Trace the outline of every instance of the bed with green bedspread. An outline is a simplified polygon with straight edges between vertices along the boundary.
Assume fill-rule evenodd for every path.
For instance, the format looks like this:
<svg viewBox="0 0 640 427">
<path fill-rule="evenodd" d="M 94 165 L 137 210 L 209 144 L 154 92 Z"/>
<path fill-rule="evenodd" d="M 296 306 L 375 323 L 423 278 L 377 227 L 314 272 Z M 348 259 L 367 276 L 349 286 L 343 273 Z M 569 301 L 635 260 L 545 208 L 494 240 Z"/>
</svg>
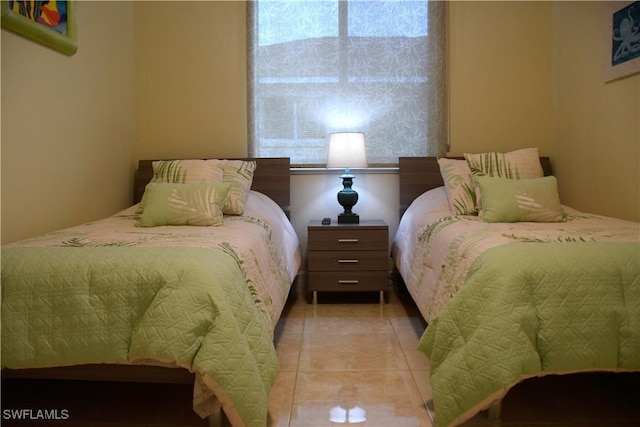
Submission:
<svg viewBox="0 0 640 427">
<path fill-rule="evenodd" d="M 513 386 L 530 377 L 596 371 L 626 372 L 640 370 L 640 224 L 578 211 L 564 206 L 565 216 L 561 222 L 486 223 L 476 215 L 452 215 L 444 187 L 429 190 L 417 198 L 402 218 L 392 249 L 392 254 L 408 290 L 428 325 L 419 343 L 419 348 L 430 359 L 431 385 L 436 426 L 441 427 L 461 424 L 503 397 Z"/>
<path fill-rule="evenodd" d="M 259 194 L 250 194 L 245 216 L 225 217 L 225 225 L 218 227 L 190 227 L 186 226 L 142 228 L 134 226 L 138 217 L 133 208 L 103 220 L 51 233 L 5 246 L 2 250 L 2 367 L 13 369 L 56 367 L 95 364 L 149 365 L 184 368 L 196 374 L 194 409 L 200 416 L 207 416 L 218 401 L 232 425 L 263 427 L 267 422 L 267 399 L 279 369 L 272 337 L 275 327 L 300 264 L 298 241 L 291 225 L 280 208 Z"/>
</svg>

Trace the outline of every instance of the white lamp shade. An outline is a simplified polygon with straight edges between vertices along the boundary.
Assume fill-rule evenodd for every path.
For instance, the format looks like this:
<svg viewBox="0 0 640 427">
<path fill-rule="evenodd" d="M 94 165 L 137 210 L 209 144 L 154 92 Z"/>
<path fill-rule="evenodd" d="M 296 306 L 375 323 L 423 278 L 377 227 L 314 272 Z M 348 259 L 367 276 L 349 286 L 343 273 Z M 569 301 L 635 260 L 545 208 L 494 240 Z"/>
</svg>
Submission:
<svg viewBox="0 0 640 427">
<path fill-rule="evenodd" d="M 337 133 L 331 133 L 329 136 L 327 168 L 366 168 L 367 164 L 364 134 L 359 132 L 341 132 Z"/>
</svg>

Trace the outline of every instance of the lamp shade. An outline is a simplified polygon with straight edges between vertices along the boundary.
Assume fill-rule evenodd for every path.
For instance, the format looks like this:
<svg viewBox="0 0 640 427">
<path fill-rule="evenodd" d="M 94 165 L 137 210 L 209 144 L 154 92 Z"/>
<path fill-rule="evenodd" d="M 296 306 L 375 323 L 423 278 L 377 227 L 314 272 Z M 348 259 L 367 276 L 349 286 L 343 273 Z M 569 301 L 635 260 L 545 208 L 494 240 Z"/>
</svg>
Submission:
<svg viewBox="0 0 640 427">
<path fill-rule="evenodd" d="M 364 134 L 359 132 L 341 132 L 337 133 L 331 133 L 329 136 L 327 168 L 366 168 L 367 164 Z"/>
</svg>

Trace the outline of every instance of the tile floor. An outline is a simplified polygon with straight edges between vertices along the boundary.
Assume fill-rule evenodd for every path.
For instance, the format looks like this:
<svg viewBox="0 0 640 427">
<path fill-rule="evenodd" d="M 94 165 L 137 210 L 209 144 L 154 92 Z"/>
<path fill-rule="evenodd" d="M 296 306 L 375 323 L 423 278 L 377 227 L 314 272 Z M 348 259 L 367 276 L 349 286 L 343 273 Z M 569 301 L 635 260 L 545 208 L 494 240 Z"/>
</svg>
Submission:
<svg viewBox="0 0 640 427">
<path fill-rule="evenodd" d="M 378 294 L 319 294 L 319 305 L 308 305 L 303 292 L 296 284 L 276 331 L 275 344 L 282 369 L 270 396 L 269 427 L 325 427 L 345 425 L 388 427 L 433 427 L 423 403 L 430 399 L 428 360 L 415 348 L 425 325 L 411 300 L 401 291 L 390 292 L 388 305 L 377 305 Z M 191 411 L 190 385 L 122 384 L 81 382 L 44 382 L 37 385 L 3 382 L 2 407 L 68 408 L 73 417 L 68 421 L 38 424 L 71 427 L 106 426 L 134 427 L 203 426 L 207 424 Z M 623 427 L 640 426 L 640 374 L 593 374 L 549 377 L 527 381 L 513 389 L 504 401 L 502 427 L 532 426 L 579 427 Z M 465 423 L 467 427 L 492 426 L 484 412 Z M 23 421 L 6 425 L 27 426 Z"/>
<path fill-rule="evenodd" d="M 361 425 L 374 426 L 431 426 L 422 396 L 428 396 L 428 361 L 417 349 L 417 341 L 425 326 L 413 307 L 400 303 L 395 293 L 390 295 L 388 305 L 377 304 L 377 294 L 319 294 L 319 305 L 311 305 L 307 303 L 303 292 L 294 291 L 276 331 L 275 340 L 281 371 L 271 395 L 269 413 L 271 426 L 311 426 L 315 427 L 344 424 L 366 419 Z"/>
</svg>

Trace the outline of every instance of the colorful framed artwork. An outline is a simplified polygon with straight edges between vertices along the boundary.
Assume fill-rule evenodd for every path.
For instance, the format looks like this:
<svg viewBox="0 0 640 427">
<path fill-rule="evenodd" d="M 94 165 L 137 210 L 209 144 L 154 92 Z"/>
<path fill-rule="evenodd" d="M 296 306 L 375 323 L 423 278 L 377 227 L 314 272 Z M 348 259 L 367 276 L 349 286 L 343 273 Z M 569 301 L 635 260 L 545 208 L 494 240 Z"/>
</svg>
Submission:
<svg viewBox="0 0 640 427">
<path fill-rule="evenodd" d="M 74 0 L 48 0 L 43 1 L 27 0 L 1 0 L 1 23 L 2 27 L 70 56 L 76 53 L 77 49 L 76 41 L 77 31 L 75 19 L 76 5 Z"/>
<path fill-rule="evenodd" d="M 640 1 L 608 2 L 606 14 L 605 81 L 610 81 L 636 73 L 640 71 Z"/>
</svg>

